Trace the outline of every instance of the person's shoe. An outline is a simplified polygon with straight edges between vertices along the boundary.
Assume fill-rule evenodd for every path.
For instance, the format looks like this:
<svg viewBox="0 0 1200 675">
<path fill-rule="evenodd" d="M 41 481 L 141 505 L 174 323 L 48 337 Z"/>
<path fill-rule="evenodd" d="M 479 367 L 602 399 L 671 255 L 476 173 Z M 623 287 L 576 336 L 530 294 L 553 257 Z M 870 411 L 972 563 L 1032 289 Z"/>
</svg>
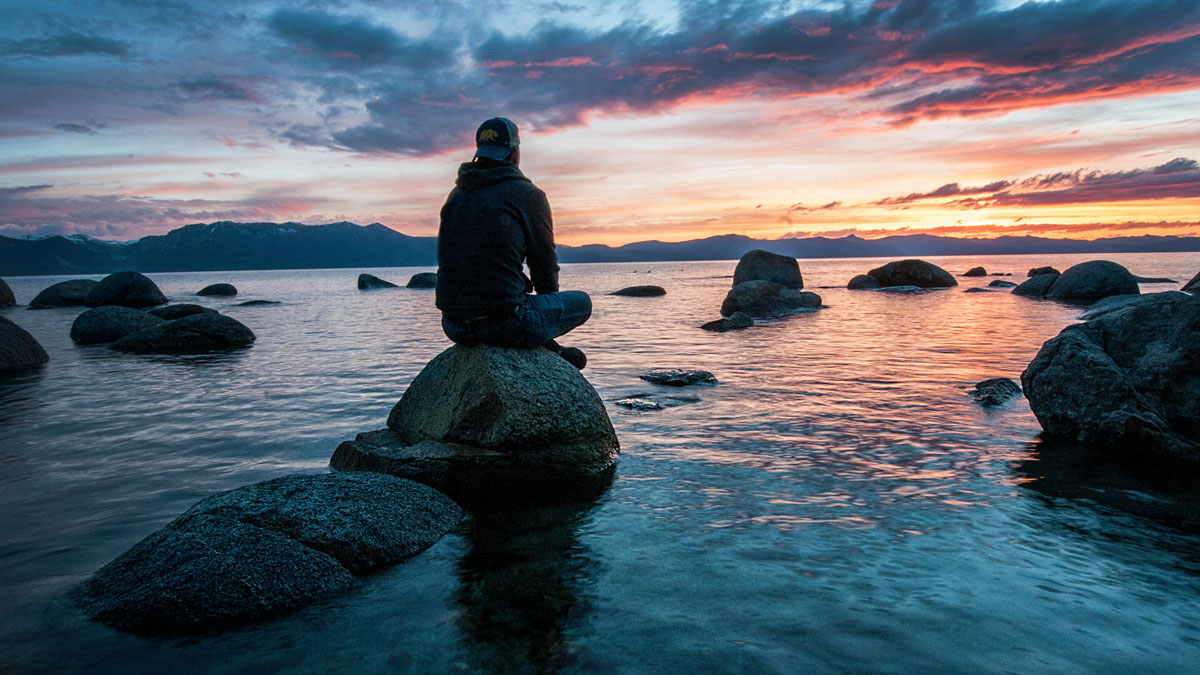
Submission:
<svg viewBox="0 0 1200 675">
<path fill-rule="evenodd" d="M 570 347 L 563 347 L 557 352 L 559 356 L 578 369 L 581 370 L 586 366 L 587 358 L 584 352 L 578 348 Z"/>
</svg>

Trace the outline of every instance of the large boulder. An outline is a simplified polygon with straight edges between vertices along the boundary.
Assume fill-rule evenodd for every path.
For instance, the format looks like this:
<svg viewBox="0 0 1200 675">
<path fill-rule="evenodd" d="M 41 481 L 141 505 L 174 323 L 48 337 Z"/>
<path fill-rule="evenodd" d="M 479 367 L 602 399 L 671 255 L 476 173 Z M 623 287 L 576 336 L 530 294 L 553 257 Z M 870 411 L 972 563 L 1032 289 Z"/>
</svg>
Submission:
<svg viewBox="0 0 1200 675">
<path fill-rule="evenodd" d="M 0 307 L 9 307 L 17 305 L 14 293 L 4 280 L 0 278 Z"/>
<path fill-rule="evenodd" d="M 1048 274 L 1059 275 L 1062 273 L 1052 266 L 1042 266 L 1044 267 L 1031 268 L 1026 276 L 1031 278 L 1039 275 Z"/>
<path fill-rule="evenodd" d="M 379 471 L 424 482 L 468 505 L 492 501 L 573 498 L 609 480 L 620 446 L 601 399 L 580 372 L 558 356 L 545 349 L 528 350 L 480 345 L 471 347 L 454 346 L 441 353 L 422 369 L 389 415 L 387 429 L 362 434 L 338 447 L 330 463 L 336 470 Z"/>
<path fill-rule="evenodd" d="M 817 310 L 821 305 L 821 297 L 815 293 L 800 291 L 770 281 L 754 280 L 735 285 L 727 294 L 720 309 L 720 315 L 728 317 L 740 311 L 752 317 L 778 317 L 805 311 Z"/>
<path fill-rule="evenodd" d="M 10 320 L 4 317 L 0 317 L 0 374 L 6 374 L 48 362 L 49 357 L 45 350 L 32 335 Z"/>
<path fill-rule="evenodd" d="M 195 314 L 208 313 L 217 313 L 216 310 L 196 304 L 173 304 L 165 307 L 150 309 L 144 311 L 165 320 L 174 320 Z"/>
<path fill-rule="evenodd" d="M 104 278 L 88 293 L 84 304 L 90 307 L 97 307 L 113 305 L 136 308 L 142 308 L 165 304 L 167 300 L 155 283 L 140 273 L 129 271 L 112 274 Z"/>
<path fill-rule="evenodd" d="M 978 266 L 970 269 L 961 276 L 968 277 L 980 277 L 987 276 L 988 274 L 985 268 L 980 266 Z"/>
<path fill-rule="evenodd" d="M 937 288 L 958 286 L 957 282 L 952 275 L 940 267 L 922 260 L 908 259 L 889 263 L 866 273 L 878 281 L 881 287 L 902 286 L 914 286 L 922 288 Z"/>
<path fill-rule="evenodd" d="M 1200 293 L 1200 272 L 1185 284 L 1181 290 L 1193 293 Z"/>
<path fill-rule="evenodd" d="M 660 286 L 654 285 L 641 285 L 623 288 L 613 292 L 609 295 L 631 297 L 651 297 L 662 296 L 666 294 L 665 289 Z"/>
<path fill-rule="evenodd" d="M 880 283 L 875 277 L 864 274 L 854 276 L 847 284 L 847 289 L 852 290 L 872 290 L 880 288 Z"/>
<path fill-rule="evenodd" d="M 435 289 L 437 285 L 437 272 L 420 272 L 412 276 L 406 284 L 406 288 Z"/>
<path fill-rule="evenodd" d="M 756 249 L 748 252 L 741 257 L 735 269 L 733 281 L 734 286 L 750 281 L 763 281 L 772 282 L 791 289 L 803 289 L 803 281 L 797 260 L 791 257 Z"/>
<path fill-rule="evenodd" d="M 398 288 L 398 285 L 384 280 L 369 274 L 360 274 L 357 281 L 357 287 L 362 290 L 366 290 L 388 288 Z"/>
<path fill-rule="evenodd" d="M 1109 296 L 1141 293 L 1135 277 L 1124 267 L 1111 261 L 1096 260 L 1078 264 L 1067 269 L 1053 284 L 1046 293 L 1047 298 L 1071 302 L 1083 302 L 1090 303 Z"/>
<path fill-rule="evenodd" d="M 28 309 L 45 309 L 55 307 L 62 307 L 81 306 L 85 305 L 88 294 L 98 285 L 97 281 L 85 279 L 74 279 L 53 284 L 42 291 L 28 304 Z"/>
<path fill-rule="evenodd" d="M 228 283 L 217 283 L 206 286 L 195 294 L 199 296 L 236 296 L 238 293 L 236 287 Z"/>
<path fill-rule="evenodd" d="M 193 354 L 241 347 L 252 343 L 256 338 L 255 334 L 245 325 L 230 317 L 216 313 L 199 313 L 171 321 L 165 321 L 128 335 L 110 344 L 109 349 L 123 352 L 169 354 Z"/>
<path fill-rule="evenodd" d="M 163 323 L 163 319 L 143 311 L 126 307 L 114 306 L 105 306 L 87 310 L 80 314 L 74 321 L 70 330 L 70 336 L 73 341 L 81 345 L 102 344 L 112 343 L 138 331 Z"/>
<path fill-rule="evenodd" d="M 178 634 L 252 622 L 285 614 L 311 602 L 337 594 L 352 585 L 353 575 L 390 565 L 429 546 L 460 521 L 461 511 L 450 499 L 426 486 L 379 474 L 336 474 L 289 476 L 244 487 L 209 497 L 102 568 L 80 588 L 76 598 L 88 616 L 119 629 L 145 635 Z"/>
<path fill-rule="evenodd" d="M 1177 291 L 1117 300 L 1089 313 L 1087 322 L 1066 327 L 1056 338 L 1046 342 L 1021 376 L 1023 391 L 1046 434 L 1129 456 L 1165 453 L 1200 459 L 1200 349 L 1196 340 L 1200 332 L 1200 299 Z"/>
<path fill-rule="evenodd" d="M 1013 294 L 1026 297 L 1043 297 L 1060 275 L 1055 273 L 1047 273 L 1033 276 L 1027 279 L 1011 291 Z"/>
</svg>

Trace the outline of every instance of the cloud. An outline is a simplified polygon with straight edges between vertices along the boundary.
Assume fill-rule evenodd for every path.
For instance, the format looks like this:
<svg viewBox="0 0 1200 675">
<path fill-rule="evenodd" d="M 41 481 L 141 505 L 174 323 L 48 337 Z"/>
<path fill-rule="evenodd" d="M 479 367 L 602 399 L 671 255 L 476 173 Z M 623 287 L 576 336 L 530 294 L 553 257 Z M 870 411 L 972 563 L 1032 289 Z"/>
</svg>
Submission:
<svg viewBox="0 0 1200 675">
<path fill-rule="evenodd" d="M 334 64 L 350 68 L 383 64 L 425 68 L 445 65 L 450 61 L 451 51 L 443 44 L 435 40 L 417 40 L 406 37 L 388 27 L 374 23 L 365 18 L 340 16 L 319 11 L 303 11 L 288 9 L 279 9 L 271 14 L 266 23 L 275 35 L 305 52 L 319 55 Z"/>
<path fill-rule="evenodd" d="M 0 48 L 0 52 L 12 56 L 39 57 L 52 57 L 94 55 L 119 57 L 127 55 L 131 49 L 128 42 L 72 31 L 64 31 L 52 36 L 46 37 L 7 41 Z"/>
<path fill-rule="evenodd" d="M 1153 233 L 1160 235 L 1170 233 L 1182 236 L 1200 236 L 1200 221 L 1163 221 L 1157 222 L 1127 221 L 1116 223 L 1020 223 L 1012 225 L 1002 225 L 991 223 L 921 227 L 880 228 L 873 229 L 843 228 L 829 230 L 792 232 L 778 238 L 812 238 L 819 237 L 834 238 L 853 236 L 869 239 L 916 234 L 958 237 L 974 237 L 991 238 L 1005 236 L 1019 237 L 1024 236 L 1059 237 L 1090 239 L 1107 236 L 1138 235 Z"/>
<path fill-rule="evenodd" d="M 263 99 L 250 89 L 238 83 L 218 78 L 203 78 L 182 80 L 176 83 L 175 87 L 182 92 L 187 100 L 199 102 L 220 101 L 259 103 L 264 103 Z"/>
<path fill-rule="evenodd" d="M 996 192 L 1012 185 L 1012 181 L 1000 180 L 983 186 L 962 188 L 958 183 L 949 183 L 929 192 L 921 193 L 911 193 L 902 197 L 886 198 L 872 203 L 872 205 L 887 205 L 906 204 L 918 201 L 960 195 L 987 194 Z"/>
<path fill-rule="evenodd" d="M 97 133 L 95 130 L 88 126 L 70 123 L 53 124 L 53 128 L 66 132 L 93 135 Z"/>
</svg>

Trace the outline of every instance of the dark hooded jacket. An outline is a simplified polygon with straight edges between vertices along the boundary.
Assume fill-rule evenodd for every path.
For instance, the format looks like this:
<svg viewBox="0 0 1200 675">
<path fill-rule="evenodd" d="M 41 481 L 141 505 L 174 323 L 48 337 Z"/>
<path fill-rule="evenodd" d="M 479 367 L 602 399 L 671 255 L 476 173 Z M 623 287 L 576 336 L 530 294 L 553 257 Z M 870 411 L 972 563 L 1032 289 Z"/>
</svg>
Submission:
<svg viewBox="0 0 1200 675">
<path fill-rule="evenodd" d="M 436 291 L 436 306 L 449 316 L 465 316 L 501 312 L 520 304 L 530 289 L 542 294 L 558 291 L 558 267 L 549 205 L 544 192 L 538 188 L 511 162 L 478 159 L 460 166 L 456 183 L 441 211 L 438 239 L 438 275 Z M 530 278 L 525 277 L 523 265 L 528 260 Z"/>
</svg>

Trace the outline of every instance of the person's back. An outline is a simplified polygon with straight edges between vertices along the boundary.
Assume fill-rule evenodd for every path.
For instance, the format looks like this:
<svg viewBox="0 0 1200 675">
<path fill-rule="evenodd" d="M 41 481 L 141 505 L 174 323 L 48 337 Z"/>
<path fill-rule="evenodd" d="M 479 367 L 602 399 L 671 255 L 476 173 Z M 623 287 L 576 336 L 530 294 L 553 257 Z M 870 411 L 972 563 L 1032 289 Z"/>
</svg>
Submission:
<svg viewBox="0 0 1200 675">
<path fill-rule="evenodd" d="M 587 361 L 581 350 L 561 347 L 553 340 L 588 320 L 592 303 L 585 292 L 558 290 L 558 269 L 550 209 L 545 194 L 520 172 L 517 126 L 502 117 L 485 121 L 476 133 L 477 149 L 475 160 L 461 165 L 455 186 L 442 209 L 438 240 L 438 274 L 436 305 L 443 313 L 443 330 L 457 344 L 470 345 L 479 343 L 525 348 L 548 347 L 581 369 Z M 523 264 L 528 261 L 530 276 L 525 277 Z"/>
</svg>

